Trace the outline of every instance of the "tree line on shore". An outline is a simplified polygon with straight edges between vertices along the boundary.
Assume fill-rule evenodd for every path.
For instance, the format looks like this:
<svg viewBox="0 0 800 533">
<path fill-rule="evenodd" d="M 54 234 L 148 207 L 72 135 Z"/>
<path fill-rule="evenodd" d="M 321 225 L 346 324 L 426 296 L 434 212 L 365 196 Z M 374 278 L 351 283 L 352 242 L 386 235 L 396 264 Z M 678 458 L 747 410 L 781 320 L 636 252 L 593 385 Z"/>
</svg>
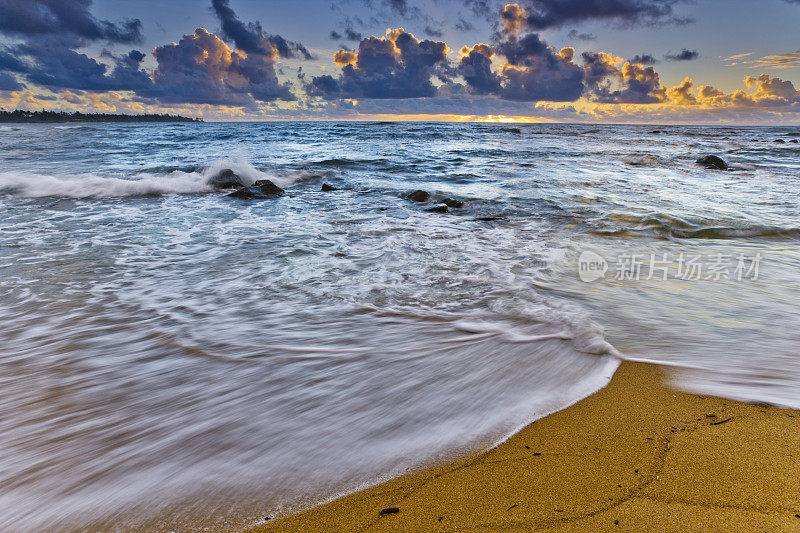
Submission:
<svg viewBox="0 0 800 533">
<path fill-rule="evenodd" d="M 11 123 L 37 123 L 60 122 L 204 122 L 199 118 L 191 118 L 178 115 L 164 114 L 142 114 L 136 115 L 101 113 L 89 113 L 41 110 L 37 111 L 18 110 L 10 111 L 0 108 L 0 122 Z"/>
</svg>

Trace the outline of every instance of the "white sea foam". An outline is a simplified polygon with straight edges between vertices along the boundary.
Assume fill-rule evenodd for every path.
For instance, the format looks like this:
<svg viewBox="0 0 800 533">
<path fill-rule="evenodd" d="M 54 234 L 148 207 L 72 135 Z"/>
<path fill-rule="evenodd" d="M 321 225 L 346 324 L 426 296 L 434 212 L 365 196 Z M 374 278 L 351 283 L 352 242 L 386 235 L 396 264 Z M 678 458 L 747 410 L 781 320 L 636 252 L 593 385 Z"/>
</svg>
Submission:
<svg viewBox="0 0 800 533">
<path fill-rule="evenodd" d="M 38 173 L 16 172 L 0 172 L 0 192 L 9 192 L 16 195 L 33 198 L 46 197 L 102 198 L 208 193 L 216 190 L 208 184 L 209 178 L 225 169 L 230 169 L 240 176 L 245 184 L 249 185 L 260 179 L 269 179 L 281 187 L 288 187 L 303 177 L 295 174 L 277 176 L 260 171 L 245 161 L 220 158 L 202 171 L 194 172 L 173 171 L 167 174 L 138 173 L 132 176 L 105 176 L 95 173 L 54 175 Z"/>
</svg>

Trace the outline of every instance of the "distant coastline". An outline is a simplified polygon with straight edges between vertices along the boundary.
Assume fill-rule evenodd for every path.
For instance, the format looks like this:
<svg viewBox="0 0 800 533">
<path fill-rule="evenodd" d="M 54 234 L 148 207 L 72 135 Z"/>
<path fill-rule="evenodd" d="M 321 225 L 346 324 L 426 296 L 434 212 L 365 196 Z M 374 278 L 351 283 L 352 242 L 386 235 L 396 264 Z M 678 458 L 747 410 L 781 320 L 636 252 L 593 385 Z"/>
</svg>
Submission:
<svg viewBox="0 0 800 533">
<path fill-rule="evenodd" d="M 16 110 L 12 111 L 0 110 L 0 123 L 55 123 L 78 122 L 90 123 L 109 122 L 130 122 L 134 123 L 145 122 L 203 122 L 202 118 L 191 118 L 178 115 L 162 114 L 148 114 L 132 115 L 122 114 L 66 112 L 62 111 L 36 111 Z"/>
</svg>

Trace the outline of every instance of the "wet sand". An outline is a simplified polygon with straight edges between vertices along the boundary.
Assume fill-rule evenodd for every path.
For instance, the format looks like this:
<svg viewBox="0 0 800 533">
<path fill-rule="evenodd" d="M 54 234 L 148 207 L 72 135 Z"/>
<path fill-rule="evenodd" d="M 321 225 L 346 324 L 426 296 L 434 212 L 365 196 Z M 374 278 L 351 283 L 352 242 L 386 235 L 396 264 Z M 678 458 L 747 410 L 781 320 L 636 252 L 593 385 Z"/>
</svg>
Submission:
<svg viewBox="0 0 800 533">
<path fill-rule="evenodd" d="M 565 410 L 534 422 L 494 449 L 394 479 L 293 516 L 268 520 L 251 531 L 527 531 L 534 530 L 565 531 L 800 531 L 800 412 L 675 391 L 663 385 L 663 369 L 650 364 L 623 363 L 607 387 Z M 386 508 L 396 508 L 399 512 L 380 514 Z"/>
</svg>

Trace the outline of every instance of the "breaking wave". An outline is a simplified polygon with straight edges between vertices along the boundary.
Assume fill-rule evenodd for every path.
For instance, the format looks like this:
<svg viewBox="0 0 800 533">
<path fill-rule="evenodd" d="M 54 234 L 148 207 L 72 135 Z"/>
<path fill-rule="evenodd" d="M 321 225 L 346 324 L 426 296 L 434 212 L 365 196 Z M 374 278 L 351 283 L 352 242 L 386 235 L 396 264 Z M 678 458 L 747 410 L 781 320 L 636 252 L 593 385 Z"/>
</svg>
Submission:
<svg viewBox="0 0 800 533">
<path fill-rule="evenodd" d="M 246 161 L 223 159 L 214 162 L 209 166 L 196 171 L 176 170 L 159 173 L 158 170 L 169 170 L 168 167 L 152 168 L 125 176 L 105 176 L 93 173 L 53 175 L 38 173 L 14 172 L 0 172 L 0 192 L 31 198 L 54 197 L 85 198 L 109 198 L 168 195 L 173 194 L 197 194 L 214 192 L 214 188 L 208 185 L 209 178 L 225 169 L 231 169 L 238 174 L 247 185 L 261 179 L 269 179 L 281 187 L 287 187 L 307 177 L 304 173 L 292 173 L 281 175 L 270 174 L 257 169 Z"/>
</svg>

